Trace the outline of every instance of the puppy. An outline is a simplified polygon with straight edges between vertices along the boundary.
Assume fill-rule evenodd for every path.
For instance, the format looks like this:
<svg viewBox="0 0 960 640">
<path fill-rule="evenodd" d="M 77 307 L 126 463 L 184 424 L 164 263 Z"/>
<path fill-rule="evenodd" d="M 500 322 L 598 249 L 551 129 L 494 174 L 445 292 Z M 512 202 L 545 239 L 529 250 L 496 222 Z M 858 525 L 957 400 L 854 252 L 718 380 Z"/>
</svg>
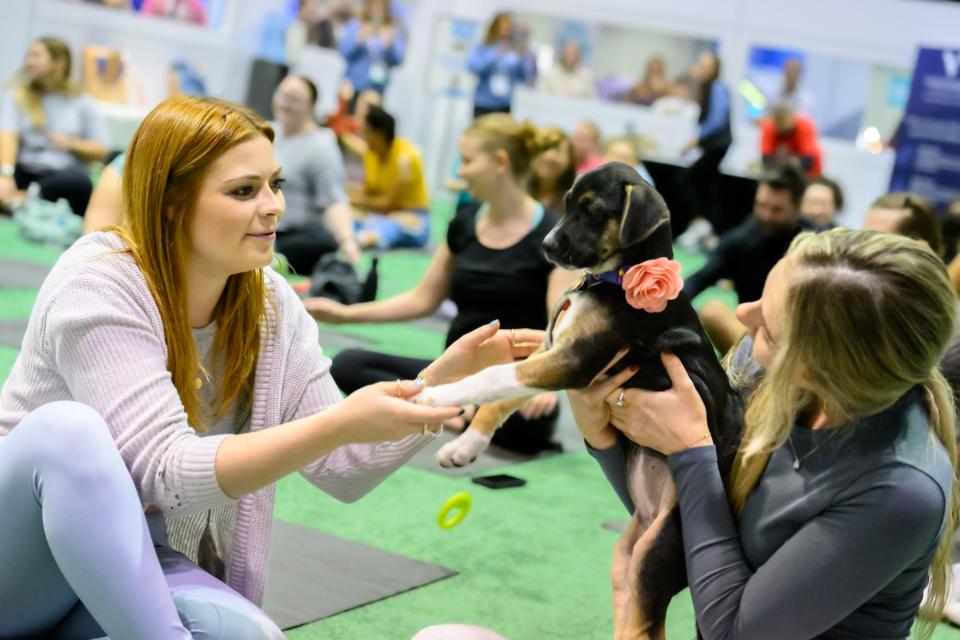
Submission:
<svg viewBox="0 0 960 640">
<path fill-rule="evenodd" d="M 669 389 L 670 382 L 659 355 L 666 350 L 679 356 L 706 406 L 709 430 L 717 447 L 721 474 L 727 479 L 741 435 L 743 406 L 724 372 L 687 296 L 676 288 L 682 286 L 677 275 L 666 300 L 663 287 L 643 288 L 649 265 L 672 266 L 672 241 L 667 208 L 661 196 L 628 165 L 612 162 L 582 176 L 566 195 L 566 214 L 543 242 L 547 257 L 561 267 L 588 271 L 555 307 L 542 349 L 524 361 L 491 367 L 457 382 L 424 389 L 416 401 L 436 405 L 482 404 L 470 427 L 456 440 L 444 446 L 436 456 L 442 466 L 467 465 L 487 446 L 495 429 L 530 396 L 549 390 L 575 389 L 587 386 L 624 345 L 631 349 L 615 368 L 638 365 L 638 373 L 624 386 L 658 390 Z M 612 571 L 616 638 L 664 638 L 665 616 L 670 599 L 687 585 L 679 516 L 672 478 L 663 456 L 620 439 L 627 454 L 627 484 L 636 509 L 627 531 L 616 544 Z"/>
</svg>

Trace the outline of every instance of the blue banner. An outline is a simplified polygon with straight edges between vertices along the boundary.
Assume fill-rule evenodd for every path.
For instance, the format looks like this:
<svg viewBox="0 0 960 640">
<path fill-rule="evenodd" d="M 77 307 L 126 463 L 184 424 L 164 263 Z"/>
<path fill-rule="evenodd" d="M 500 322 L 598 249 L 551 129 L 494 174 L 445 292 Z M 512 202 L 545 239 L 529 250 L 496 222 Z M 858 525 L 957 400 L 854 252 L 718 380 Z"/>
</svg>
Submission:
<svg viewBox="0 0 960 640">
<path fill-rule="evenodd" d="M 897 133 L 895 142 L 896 158 L 890 185 L 891 191 L 909 191 L 926 197 L 942 209 L 951 201 L 960 196 L 960 49 L 920 48 L 918 55 L 905 114 Z"/>
</svg>

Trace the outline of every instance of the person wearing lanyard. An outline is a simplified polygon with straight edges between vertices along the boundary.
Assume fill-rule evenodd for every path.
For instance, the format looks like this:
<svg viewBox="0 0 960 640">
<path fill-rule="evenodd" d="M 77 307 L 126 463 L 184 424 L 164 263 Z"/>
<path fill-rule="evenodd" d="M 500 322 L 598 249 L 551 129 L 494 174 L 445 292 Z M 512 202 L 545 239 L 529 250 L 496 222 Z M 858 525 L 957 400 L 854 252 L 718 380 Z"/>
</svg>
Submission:
<svg viewBox="0 0 960 640">
<path fill-rule="evenodd" d="M 402 32 L 394 22 L 388 0 L 366 0 L 361 20 L 352 20 L 346 27 L 339 48 L 347 63 L 345 76 L 353 86 L 355 96 L 368 89 L 372 89 L 382 94 L 386 89 L 389 79 L 389 69 L 402 63 L 406 45 Z"/>
<path fill-rule="evenodd" d="M 499 13 L 492 20 L 483 43 L 476 44 L 468 59 L 468 69 L 478 77 L 474 100 L 474 117 L 496 112 L 509 113 L 513 91 L 518 82 L 529 82 L 534 78 L 536 71 L 532 57 L 526 54 L 523 47 L 516 44 L 513 17 L 508 13 Z"/>
</svg>

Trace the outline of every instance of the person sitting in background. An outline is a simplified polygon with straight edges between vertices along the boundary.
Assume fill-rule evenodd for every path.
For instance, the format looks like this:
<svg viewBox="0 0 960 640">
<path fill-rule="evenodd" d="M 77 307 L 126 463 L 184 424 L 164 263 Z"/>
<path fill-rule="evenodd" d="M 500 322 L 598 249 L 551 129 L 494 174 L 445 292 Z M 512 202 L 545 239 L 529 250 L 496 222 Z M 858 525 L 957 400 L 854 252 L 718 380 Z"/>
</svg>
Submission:
<svg viewBox="0 0 960 640">
<path fill-rule="evenodd" d="M 627 101 L 642 105 L 651 105 L 657 100 L 667 95 L 670 86 L 666 76 L 664 61 L 660 56 L 652 56 L 647 63 L 645 73 L 641 81 L 631 87 L 627 95 Z"/>
<path fill-rule="evenodd" d="M 615 162 L 621 162 L 627 164 L 635 169 L 650 185 L 655 186 L 653 179 L 644 165 L 640 158 L 639 146 L 635 138 L 631 136 L 623 136 L 609 139 L 604 146 L 604 163 Z"/>
<path fill-rule="evenodd" d="M 72 58 L 68 45 L 62 40 L 52 37 L 42 37 L 33 42 L 28 49 L 20 76 L 14 87 L 4 94 L 0 103 L 0 206 L 8 205 L 32 182 L 38 183 L 41 197 L 52 202 L 64 197 L 76 215 L 84 215 L 93 188 L 86 164 L 90 161 L 103 160 L 107 154 L 105 124 L 92 99 L 80 92 L 70 79 Z"/>
<path fill-rule="evenodd" d="M 560 214 L 564 214 L 564 197 L 576 179 L 574 148 L 562 129 L 551 127 L 542 130 L 543 134 L 558 142 L 536 156 L 531 162 L 531 173 L 528 186 L 528 193 L 543 206 Z"/>
<path fill-rule="evenodd" d="M 762 119 L 760 124 L 761 132 L 760 149 L 765 166 L 782 161 L 787 158 L 795 158 L 812 178 L 822 173 L 822 153 L 819 143 L 815 124 L 809 117 L 795 112 L 793 108 L 787 104 L 780 104 L 774 108 L 770 116 Z"/>
<path fill-rule="evenodd" d="M 345 188 L 346 182 L 343 161 L 333 132 L 317 124 L 313 118 L 319 92 L 311 80 L 303 76 L 291 75 L 282 81 L 273 95 L 273 111 L 276 121 L 272 125 L 275 131 L 274 150 L 284 170 L 286 210 L 277 227 L 276 250 L 283 254 L 294 271 L 302 275 L 309 275 L 322 255 L 339 250 L 348 261 L 356 263 L 361 254 L 354 236 L 352 209 Z"/>
<path fill-rule="evenodd" d="M 581 44 L 577 41 L 572 39 L 564 42 L 560 55 L 551 68 L 539 81 L 537 87 L 539 91 L 557 96 L 570 97 L 592 98 L 597 95 L 594 77 L 592 71 L 582 63 Z"/>
<path fill-rule="evenodd" d="M 723 278 L 731 281 L 741 303 L 752 302 L 760 298 L 767 275 L 776 263 L 783 257 L 795 236 L 810 225 L 800 216 L 800 205 L 806 185 L 805 178 L 800 169 L 790 164 L 769 169 L 760 177 L 755 199 L 753 215 L 738 226 L 722 235 L 703 267 L 685 279 L 684 290 L 691 300 L 708 287 Z M 725 353 L 743 333 L 744 329 L 730 309 L 719 300 L 712 300 L 702 306 L 699 315 L 704 329 L 719 352 Z"/>
<path fill-rule="evenodd" d="M 602 134 L 599 127 L 595 123 L 588 121 L 583 121 L 574 128 L 572 140 L 576 163 L 576 171 L 577 175 L 590 171 L 604 163 L 601 147 Z"/>
<path fill-rule="evenodd" d="M 397 247 L 423 247 L 429 239 L 429 201 L 421 156 L 412 142 L 395 136 L 395 119 L 380 107 L 370 106 L 360 134 L 368 147 L 363 156 L 364 180 L 362 184 L 348 183 L 348 193 L 353 206 L 366 212 L 358 236 L 361 246 L 385 249 Z"/>
<path fill-rule="evenodd" d="M 938 256 L 942 254 L 943 247 L 938 217 L 931 203 L 919 196 L 905 193 L 895 193 L 882 196 L 875 200 L 864 219 L 863 230 L 878 231 L 907 237 L 925 242 Z M 715 346 L 722 352 L 729 348 L 745 331 L 743 325 L 739 323 L 728 308 L 718 301 L 712 301 L 704 305 L 701 311 L 701 319 Z M 796 229 L 806 228 L 806 221 L 801 217 L 801 223 Z M 761 195 L 758 189 L 758 202 Z"/>
<path fill-rule="evenodd" d="M 467 332 L 498 318 L 503 329 L 546 328 L 548 313 L 577 275 L 554 266 L 545 257 L 540 244 L 557 221 L 559 215 L 536 202 L 524 189 L 533 159 L 565 142 L 565 136 L 557 129 L 541 130 L 528 123 L 520 124 L 507 114 L 491 114 L 477 119 L 460 138 L 460 173 L 476 203 L 460 209 L 450 223 L 445 240 L 441 240 L 421 281 L 414 289 L 385 300 L 347 306 L 325 298 L 310 298 L 303 301 L 308 311 L 320 321 L 335 323 L 366 323 L 399 322 L 431 315 L 447 297 L 453 300 L 459 310 L 447 333 L 447 343 L 452 343 Z M 508 448 L 531 453 L 550 447 L 558 413 L 556 393 L 544 393 L 530 399 L 493 435 L 493 442 Z M 368 382 L 416 376 L 430 361 L 354 349 L 337 354 L 330 372 L 343 391 L 365 386 Z M 427 384 L 434 384 L 427 374 Z"/>
<path fill-rule="evenodd" d="M 355 19 L 346 25 L 339 48 L 347 63 L 345 76 L 358 94 L 367 89 L 372 89 L 380 93 L 384 92 L 388 84 L 390 69 L 401 64 L 404 57 L 405 47 L 404 35 L 400 26 L 393 21 L 389 0 L 365 0 L 363 11 L 360 21 Z"/>
<path fill-rule="evenodd" d="M 818 176 L 808 182 L 801 203 L 801 215 L 813 224 L 817 230 L 825 230 L 835 227 L 835 217 L 842 211 L 844 204 L 843 192 L 839 184 L 833 180 L 823 176 Z"/>
<path fill-rule="evenodd" d="M 940 217 L 932 203 L 922 196 L 905 192 L 895 192 L 878 197 L 871 205 L 866 214 L 863 224 L 864 229 L 896 234 L 925 241 L 937 255 L 942 257 L 944 253 Z"/>
<path fill-rule="evenodd" d="M 499 112 L 509 113 L 514 88 L 519 83 L 529 83 L 535 75 L 535 68 L 531 68 L 530 59 L 525 49 L 517 43 L 512 15 L 506 12 L 496 14 L 490 24 L 483 42 L 475 45 L 468 58 L 468 69 L 478 78 L 474 96 L 474 118 L 490 113 Z"/>
</svg>

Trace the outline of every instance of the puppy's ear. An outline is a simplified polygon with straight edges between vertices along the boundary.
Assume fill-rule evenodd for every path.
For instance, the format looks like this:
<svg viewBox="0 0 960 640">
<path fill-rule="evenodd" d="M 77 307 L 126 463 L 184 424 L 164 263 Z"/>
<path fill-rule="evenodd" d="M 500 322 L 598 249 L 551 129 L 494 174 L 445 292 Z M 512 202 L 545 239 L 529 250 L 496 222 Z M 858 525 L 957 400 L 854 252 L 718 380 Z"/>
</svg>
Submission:
<svg viewBox="0 0 960 640">
<path fill-rule="evenodd" d="M 619 237 L 620 247 L 627 247 L 641 242 L 651 235 L 661 225 L 669 222 L 669 212 L 665 203 L 661 196 L 651 188 L 644 188 L 638 185 L 626 184 L 625 189 L 625 195 Z"/>
</svg>

